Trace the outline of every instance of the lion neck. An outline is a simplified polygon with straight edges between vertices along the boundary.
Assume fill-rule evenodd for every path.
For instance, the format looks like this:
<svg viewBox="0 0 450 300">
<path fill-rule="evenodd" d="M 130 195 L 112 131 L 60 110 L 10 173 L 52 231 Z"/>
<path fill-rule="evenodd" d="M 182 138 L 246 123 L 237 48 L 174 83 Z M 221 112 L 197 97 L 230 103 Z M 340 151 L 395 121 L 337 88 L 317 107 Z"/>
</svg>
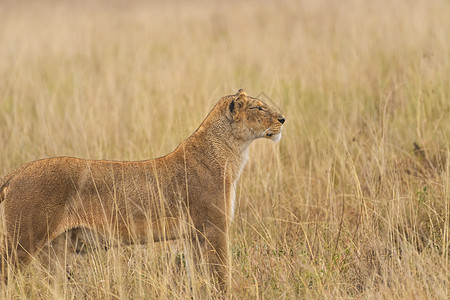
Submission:
<svg viewBox="0 0 450 300">
<path fill-rule="evenodd" d="M 239 176 L 248 159 L 248 148 L 253 139 L 246 140 L 236 138 L 231 131 L 231 122 L 222 112 L 213 110 L 202 123 L 196 131 L 184 143 L 184 149 L 192 147 L 195 152 L 200 152 L 199 158 L 207 157 L 205 163 L 220 166 L 220 170 L 224 170 L 231 171 L 231 175 L 235 181 Z"/>
</svg>

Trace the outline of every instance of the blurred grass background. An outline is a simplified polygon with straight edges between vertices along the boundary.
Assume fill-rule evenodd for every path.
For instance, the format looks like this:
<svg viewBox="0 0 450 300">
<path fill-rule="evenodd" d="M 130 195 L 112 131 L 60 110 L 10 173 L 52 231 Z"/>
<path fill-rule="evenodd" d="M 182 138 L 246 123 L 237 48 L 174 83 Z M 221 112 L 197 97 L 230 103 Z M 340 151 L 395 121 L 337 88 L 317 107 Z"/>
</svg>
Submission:
<svg viewBox="0 0 450 300">
<path fill-rule="evenodd" d="M 170 152 L 194 130 L 221 96 L 233 94 L 240 88 L 280 107 L 287 118 L 283 139 L 277 144 L 259 140 L 251 146 L 250 159 L 239 183 L 236 214 L 231 232 L 233 298 L 342 298 L 447 299 L 449 291 L 449 215 L 450 171 L 448 158 L 450 150 L 450 2 L 442 0 L 428 1 L 285 0 L 281 1 L 41 1 L 1 1 L 0 8 L 0 175 L 31 160 L 64 155 L 98 159 L 136 160 L 153 158 Z M 187 272 L 177 272 L 172 259 L 151 247 L 125 247 L 94 252 L 74 263 L 74 279 L 52 283 L 52 274 L 35 262 L 1 292 L 4 298 L 142 298 L 147 297 L 184 298 L 196 295 L 196 285 L 187 279 Z"/>
</svg>

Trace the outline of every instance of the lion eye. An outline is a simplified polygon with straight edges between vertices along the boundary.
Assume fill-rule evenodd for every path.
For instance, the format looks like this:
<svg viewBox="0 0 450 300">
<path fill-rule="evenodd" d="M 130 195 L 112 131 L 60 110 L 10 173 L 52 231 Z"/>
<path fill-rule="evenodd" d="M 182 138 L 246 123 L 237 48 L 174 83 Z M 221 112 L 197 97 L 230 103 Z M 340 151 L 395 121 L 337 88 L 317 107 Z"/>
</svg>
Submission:
<svg viewBox="0 0 450 300">
<path fill-rule="evenodd" d="M 263 111 L 265 110 L 261 107 L 251 107 L 248 109 L 258 109 L 259 111 Z"/>
</svg>

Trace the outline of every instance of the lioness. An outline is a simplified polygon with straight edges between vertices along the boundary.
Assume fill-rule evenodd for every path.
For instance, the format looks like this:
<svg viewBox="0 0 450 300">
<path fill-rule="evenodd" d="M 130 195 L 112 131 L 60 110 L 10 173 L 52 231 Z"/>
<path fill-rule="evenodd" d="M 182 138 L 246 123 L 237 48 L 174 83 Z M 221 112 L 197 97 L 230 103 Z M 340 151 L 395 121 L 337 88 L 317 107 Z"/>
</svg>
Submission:
<svg viewBox="0 0 450 300">
<path fill-rule="evenodd" d="M 222 288 L 226 288 L 229 283 L 227 272 L 227 237 L 230 223 L 234 215 L 235 185 L 248 158 L 248 148 L 253 139 L 268 138 L 276 141 L 280 139 L 285 118 L 281 113 L 269 107 L 259 99 L 250 97 L 241 89 L 234 95 L 222 97 L 194 133 L 168 155 L 151 160 L 131 162 L 125 161 L 90 160 L 68 157 L 49 158 L 28 163 L 12 171 L 0 181 L 0 199 L 3 203 L 5 234 L 1 252 L 1 267 L 3 277 L 6 281 L 6 263 L 25 265 L 30 262 L 31 256 L 40 251 L 44 245 L 68 229 L 84 227 L 108 236 L 112 235 L 127 243 L 144 242 L 150 238 L 156 241 L 192 237 L 200 246 L 200 256 L 205 258 Z M 190 232 L 180 230 L 180 225 L 190 223 Z"/>
</svg>

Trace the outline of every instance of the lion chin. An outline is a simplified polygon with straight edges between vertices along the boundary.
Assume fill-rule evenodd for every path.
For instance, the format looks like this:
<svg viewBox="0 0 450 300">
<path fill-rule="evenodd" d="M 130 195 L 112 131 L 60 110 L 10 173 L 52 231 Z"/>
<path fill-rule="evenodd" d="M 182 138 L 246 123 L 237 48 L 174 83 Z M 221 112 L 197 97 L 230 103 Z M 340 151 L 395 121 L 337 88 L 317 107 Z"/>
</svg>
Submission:
<svg viewBox="0 0 450 300">
<path fill-rule="evenodd" d="M 271 140 L 275 142 L 279 142 L 281 138 L 282 133 L 281 129 L 279 133 L 278 131 L 278 133 L 271 136 Z"/>
<path fill-rule="evenodd" d="M 265 134 L 265 137 L 275 142 L 276 142 L 280 141 L 282 133 L 283 127 L 281 127 L 277 133 L 272 133 L 272 132 Z"/>
</svg>

